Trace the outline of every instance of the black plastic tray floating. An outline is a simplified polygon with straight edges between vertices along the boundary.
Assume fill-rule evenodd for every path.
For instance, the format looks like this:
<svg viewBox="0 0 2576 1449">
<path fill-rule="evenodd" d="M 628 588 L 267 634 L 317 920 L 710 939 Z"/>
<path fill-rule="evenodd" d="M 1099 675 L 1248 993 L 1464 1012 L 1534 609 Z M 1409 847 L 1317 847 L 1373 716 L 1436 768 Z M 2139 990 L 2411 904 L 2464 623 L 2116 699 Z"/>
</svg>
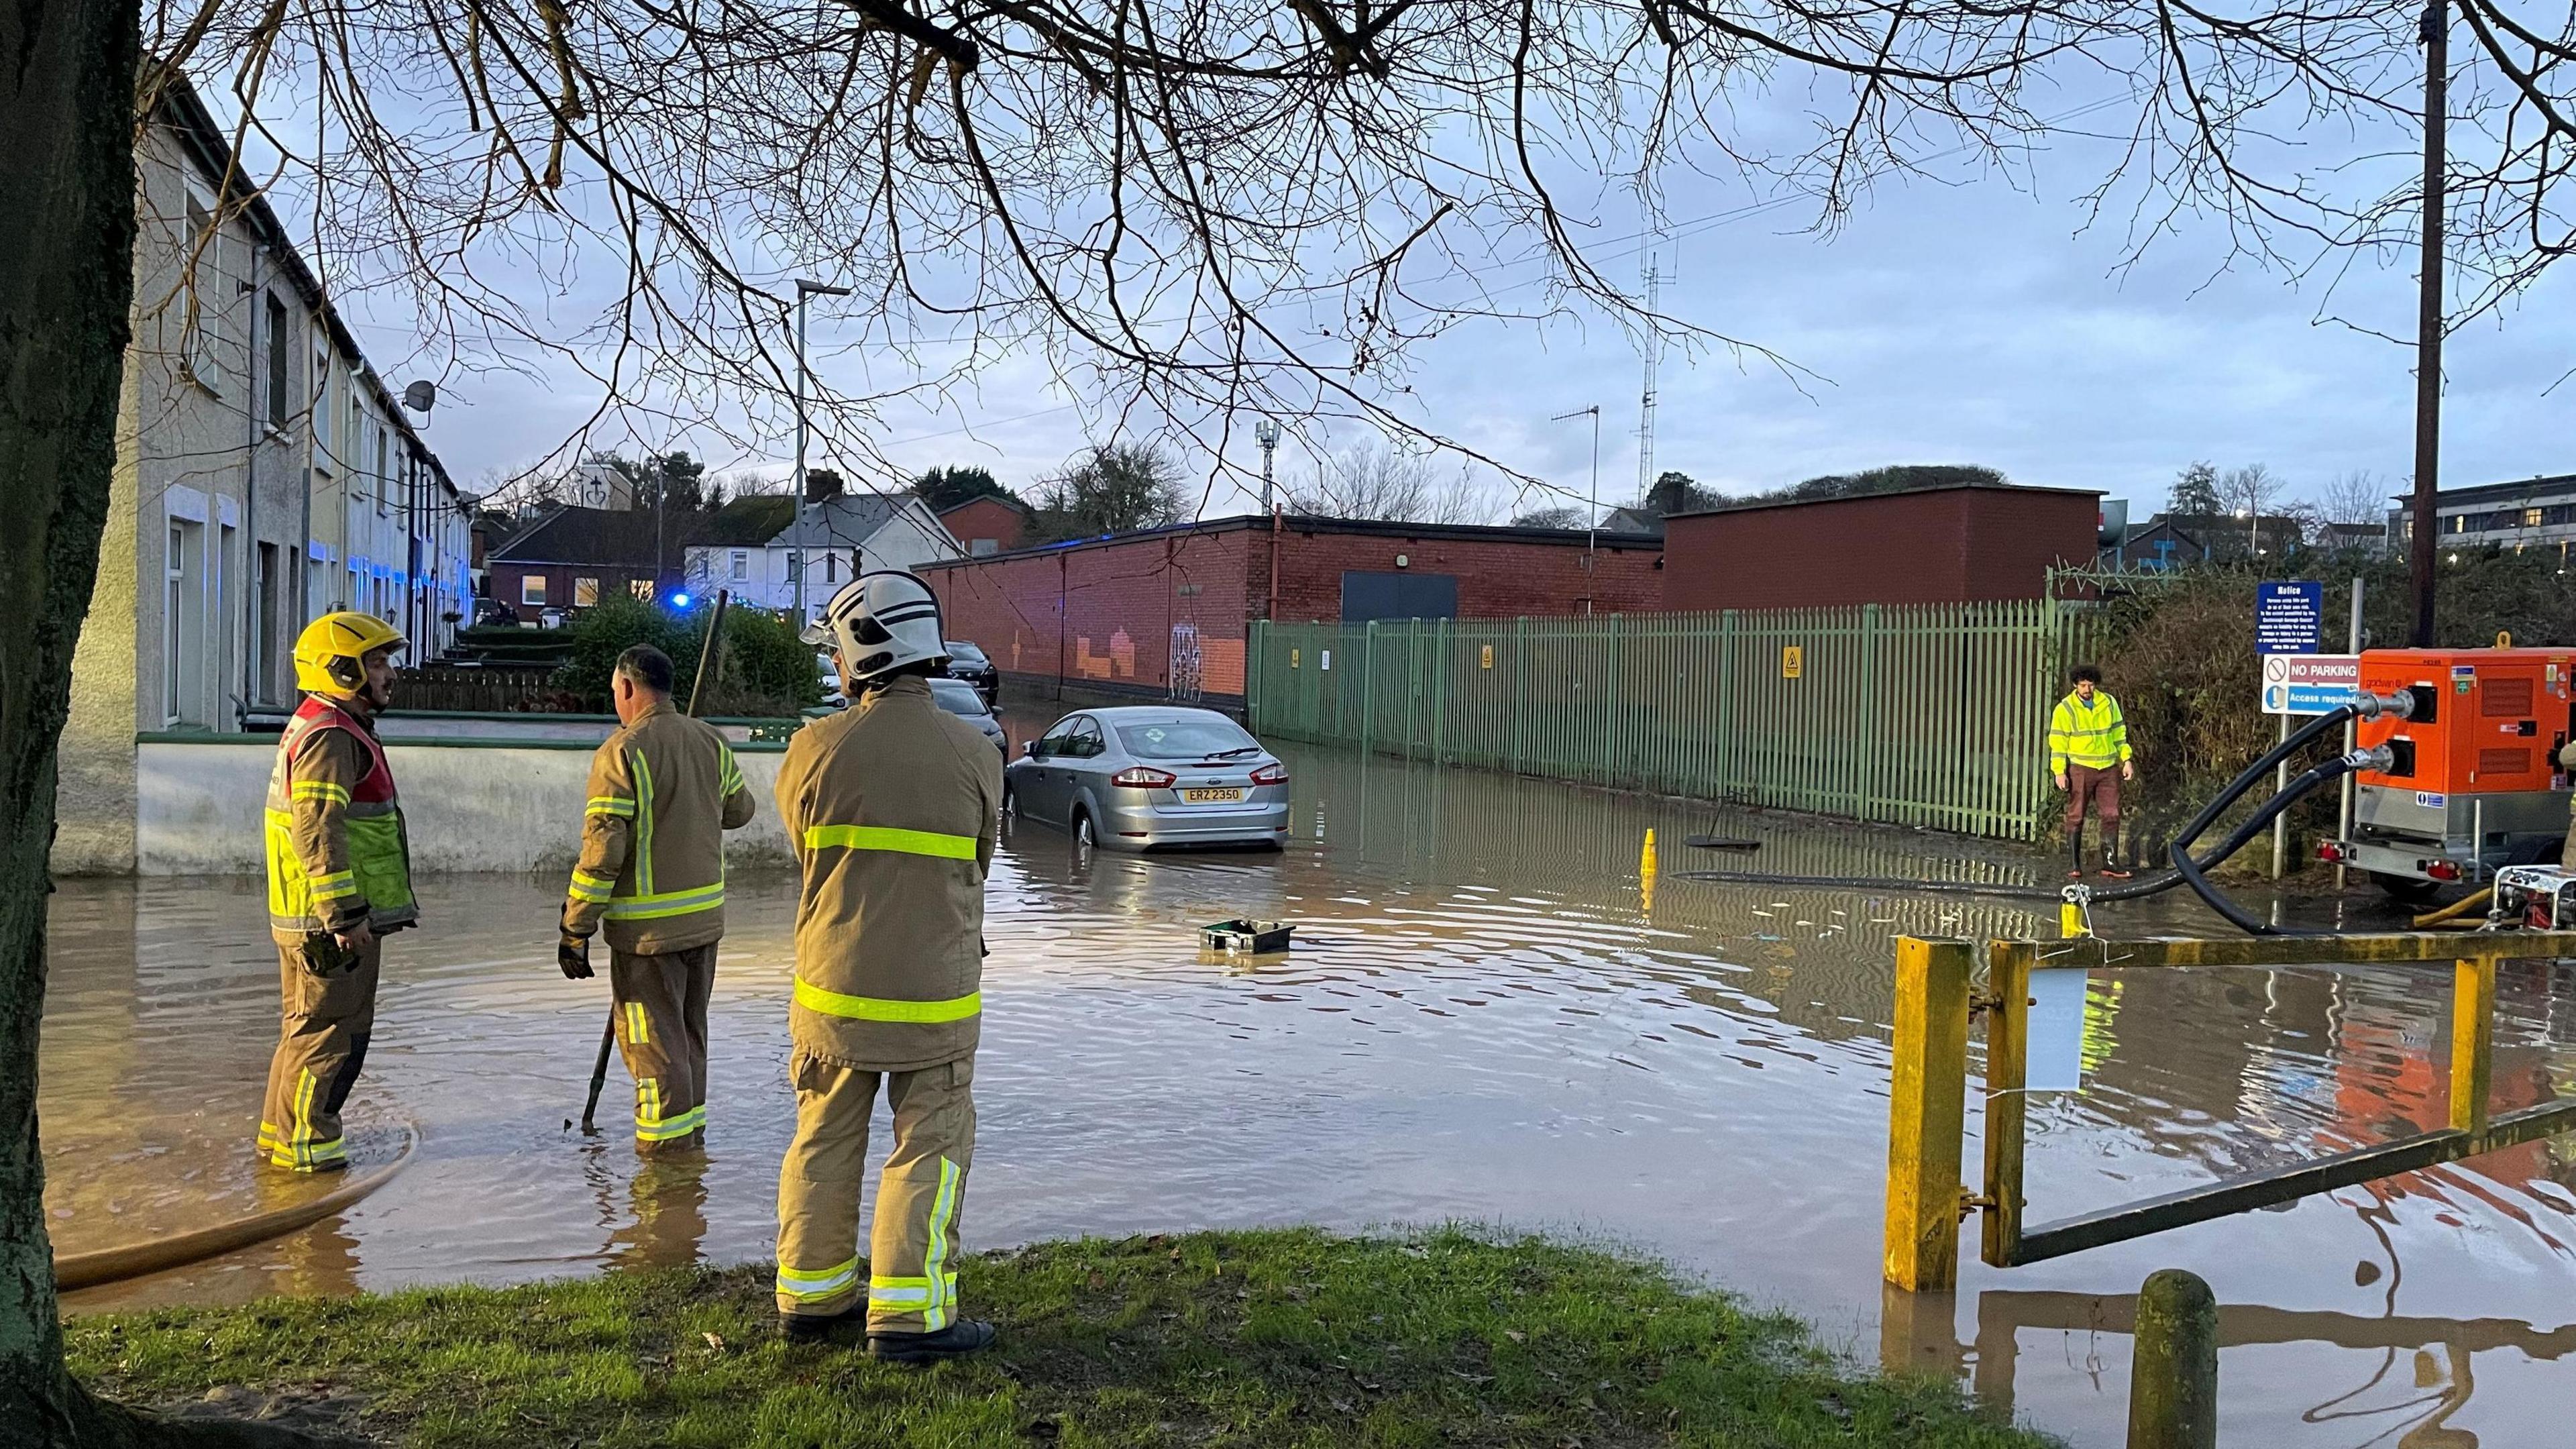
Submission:
<svg viewBox="0 0 2576 1449">
<path fill-rule="evenodd" d="M 1283 922 L 1245 919 L 1232 919 L 1203 926 L 1199 932 L 1205 949 L 1227 954 L 1256 955 L 1284 952 L 1290 949 L 1292 926 Z"/>
<path fill-rule="evenodd" d="M 1752 851 L 1761 849 L 1763 843 L 1758 840 L 1707 835 L 1691 835 L 1686 838 L 1685 844 L 1696 848 L 1737 851 Z"/>
</svg>

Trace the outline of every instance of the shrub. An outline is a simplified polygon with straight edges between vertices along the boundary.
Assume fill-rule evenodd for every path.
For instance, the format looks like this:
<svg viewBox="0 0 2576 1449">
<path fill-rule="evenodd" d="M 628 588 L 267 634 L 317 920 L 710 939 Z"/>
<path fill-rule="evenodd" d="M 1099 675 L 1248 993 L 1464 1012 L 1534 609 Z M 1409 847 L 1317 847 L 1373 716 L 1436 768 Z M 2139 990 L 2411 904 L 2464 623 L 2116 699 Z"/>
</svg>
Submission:
<svg viewBox="0 0 2576 1449">
<path fill-rule="evenodd" d="M 788 717 L 822 700 L 821 681 L 814 654 L 781 614 L 738 604 L 727 611 L 722 662 L 699 703 L 701 714 Z M 672 657 L 675 670 L 674 698 L 684 709 L 693 698 L 712 607 L 677 616 L 662 607 L 630 598 L 612 598 L 583 612 L 570 627 L 570 657 L 554 678 L 558 686 L 580 697 L 587 708 L 603 712 L 611 708 L 610 681 L 617 656 L 633 644 L 651 644 Z"/>
</svg>

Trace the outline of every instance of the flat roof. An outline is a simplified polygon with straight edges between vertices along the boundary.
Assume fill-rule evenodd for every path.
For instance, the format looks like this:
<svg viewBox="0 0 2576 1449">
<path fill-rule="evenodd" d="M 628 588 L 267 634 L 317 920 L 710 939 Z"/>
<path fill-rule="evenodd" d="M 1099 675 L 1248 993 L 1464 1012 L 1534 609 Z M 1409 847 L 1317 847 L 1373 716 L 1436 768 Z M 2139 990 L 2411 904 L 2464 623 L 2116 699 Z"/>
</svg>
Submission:
<svg viewBox="0 0 2576 1449">
<path fill-rule="evenodd" d="M 1966 491 L 2082 497 L 2098 500 L 2106 495 L 2100 490 L 1971 481 L 1964 481 L 1857 494 L 1805 499 L 1759 498 L 1666 516 L 1666 523 L 1680 519 L 1783 508 L 1800 508 L 1869 502 L 1884 499 Z"/>
<path fill-rule="evenodd" d="M 2576 473 L 2538 476 L 2519 481 L 2437 491 L 2435 500 L 2437 509 L 2522 500 L 2538 494 L 2576 494 Z M 2411 502 L 2411 494 L 2391 495 L 2395 508 L 2401 511 Z"/>
<path fill-rule="evenodd" d="M 1401 521 L 1338 519 L 1284 514 L 1280 520 L 1282 533 L 1359 535 L 1417 540 L 1511 542 L 1579 547 L 1589 544 L 1606 549 L 1662 549 L 1665 540 L 1651 535 L 1601 530 L 1536 528 L 1505 525 L 1440 524 Z M 984 555 L 925 562 L 920 569 L 961 567 L 1162 539 L 1269 529 L 1272 520 L 1258 514 L 1180 523 L 1157 528 L 1042 544 Z"/>
</svg>

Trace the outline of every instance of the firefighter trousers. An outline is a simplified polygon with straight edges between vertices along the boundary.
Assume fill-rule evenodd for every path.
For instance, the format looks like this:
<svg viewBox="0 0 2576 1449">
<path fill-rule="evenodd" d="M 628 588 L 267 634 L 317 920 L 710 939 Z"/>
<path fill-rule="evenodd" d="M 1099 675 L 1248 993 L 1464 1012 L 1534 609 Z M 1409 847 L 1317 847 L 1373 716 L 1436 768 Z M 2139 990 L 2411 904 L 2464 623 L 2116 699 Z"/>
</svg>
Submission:
<svg viewBox="0 0 2576 1449">
<path fill-rule="evenodd" d="M 347 1165 L 340 1113 L 363 1065 L 373 1024 L 382 946 L 377 938 L 351 960 L 336 963 L 329 972 L 317 972 L 308 962 L 313 950 L 336 954 L 328 948 L 281 944 L 281 1034 L 269 1071 L 257 1142 L 259 1154 L 275 1166 L 301 1172 L 333 1170 Z"/>
<path fill-rule="evenodd" d="M 879 1073 L 829 1062 L 799 1050 L 790 1059 L 798 1103 L 798 1126 L 781 1168 L 776 1299 L 781 1314 L 832 1316 L 853 1307 L 861 1288 L 858 1225 L 872 1107 L 882 1077 L 892 1118 L 894 1142 L 879 1179 L 866 1263 L 867 1330 L 872 1334 L 937 1332 L 957 1319 L 956 1263 L 964 1186 L 974 1141 L 973 1057 L 916 1071 Z"/>
<path fill-rule="evenodd" d="M 636 1091 L 634 1122 L 638 1152 L 650 1154 L 702 1145 L 705 1118 L 708 1035 L 707 1020 L 718 946 L 711 944 L 664 954 L 634 954 L 611 949 L 610 972 L 617 1036 Z"/>
</svg>

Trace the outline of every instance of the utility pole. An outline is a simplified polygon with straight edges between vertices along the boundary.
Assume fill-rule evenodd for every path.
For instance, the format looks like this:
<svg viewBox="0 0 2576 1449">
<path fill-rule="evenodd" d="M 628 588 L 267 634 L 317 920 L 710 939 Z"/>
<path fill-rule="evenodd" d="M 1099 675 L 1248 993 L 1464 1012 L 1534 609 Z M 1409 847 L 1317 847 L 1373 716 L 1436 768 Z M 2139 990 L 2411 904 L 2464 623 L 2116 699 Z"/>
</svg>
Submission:
<svg viewBox="0 0 2576 1449">
<path fill-rule="evenodd" d="M 2447 0 L 2427 0 L 2419 36 L 2425 48 L 2424 160 L 2420 266 L 2415 455 L 2411 517 L 2410 572 L 2414 594 L 2413 647 L 2430 649 L 2435 641 L 2437 507 L 2444 314 L 2443 259 L 2446 154 Z"/>
<path fill-rule="evenodd" d="M 1597 559 L 1599 439 L 1601 410 L 1598 404 L 1552 417 L 1551 421 L 1561 421 L 1589 415 L 1592 425 L 1590 488 L 1587 505 L 1587 545 L 1585 559 L 1587 578 L 1586 613 L 1593 612 L 1593 595 L 1597 594 Z"/>
<path fill-rule="evenodd" d="M 794 283 L 796 294 L 795 358 L 796 362 L 795 412 L 796 416 L 795 507 L 791 517 L 801 523 L 806 506 L 807 448 L 806 384 L 807 380 L 806 329 L 807 301 L 810 295 L 849 296 L 851 289 L 798 277 Z M 805 604 L 805 560 L 800 548 L 790 547 L 793 599 L 797 627 L 802 628 L 808 621 Z M 791 526 L 791 540 L 801 532 Z"/>
<path fill-rule="evenodd" d="M 1261 505 L 1261 512 L 1266 518 L 1274 512 L 1273 473 L 1273 454 L 1282 434 L 1274 419 L 1264 417 L 1255 422 L 1255 439 L 1263 454 Z"/>
</svg>

